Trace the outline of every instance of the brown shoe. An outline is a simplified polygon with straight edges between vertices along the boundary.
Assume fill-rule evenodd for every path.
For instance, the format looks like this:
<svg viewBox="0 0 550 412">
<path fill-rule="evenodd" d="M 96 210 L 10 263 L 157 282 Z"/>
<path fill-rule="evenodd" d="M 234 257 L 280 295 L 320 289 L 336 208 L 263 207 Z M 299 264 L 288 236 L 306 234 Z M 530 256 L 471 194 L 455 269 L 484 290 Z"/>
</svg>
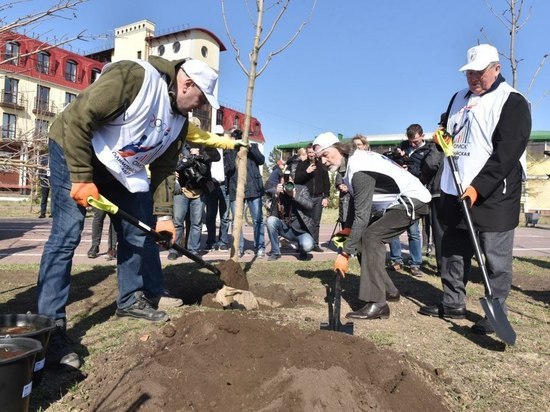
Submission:
<svg viewBox="0 0 550 412">
<path fill-rule="evenodd" d="M 397 262 L 393 262 L 387 266 L 386 267 L 387 270 L 390 271 L 399 271 L 403 268 L 402 264 L 401 264 Z"/>
<path fill-rule="evenodd" d="M 386 292 L 386 301 L 391 302 L 398 302 L 400 299 L 400 293 L 398 290 L 394 293 L 388 292 Z"/>
<path fill-rule="evenodd" d="M 380 318 L 381 319 L 385 319 L 389 318 L 390 312 L 389 305 L 388 307 L 387 303 L 379 304 L 371 302 L 372 303 L 367 303 L 364 307 L 356 311 L 347 313 L 345 317 L 348 319 L 358 319 L 367 320 Z"/>
<path fill-rule="evenodd" d="M 416 277 L 420 277 L 423 276 L 423 273 L 419 267 L 415 266 L 411 266 L 410 268 L 410 272 L 412 276 Z"/>
</svg>

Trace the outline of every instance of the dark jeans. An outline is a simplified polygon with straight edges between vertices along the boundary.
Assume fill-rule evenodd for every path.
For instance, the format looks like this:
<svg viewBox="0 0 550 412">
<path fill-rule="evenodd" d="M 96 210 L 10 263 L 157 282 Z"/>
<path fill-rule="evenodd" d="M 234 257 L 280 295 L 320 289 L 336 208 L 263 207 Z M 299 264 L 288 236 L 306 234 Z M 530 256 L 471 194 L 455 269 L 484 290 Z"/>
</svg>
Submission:
<svg viewBox="0 0 550 412">
<path fill-rule="evenodd" d="M 41 186 L 40 191 L 41 189 L 41 194 L 40 215 L 42 216 L 46 216 L 48 198 L 50 191 L 50 187 L 46 186 Z M 52 209 L 52 208 L 51 204 L 50 207 L 50 213 Z"/>
<path fill-rule="evenodd" d="M 363 233 L 361 241 L 361 274 L 359 294 L 359 299 L 366 302 L 385 302 L 386 298 L 386 292 L 393 293 L 397 291 L 386 270 L 385 264 L 386 252 L 386 244 L 405 230 L 422 216 L 428 213 L 428 205 L 413 199 L 415 207 L 415 219 L 413 220 L 408 215 L 403 205 L 398 205 L 387 210 L 381 218 L 371 223 Z"/>
<path fill-rule="evenodd" d="M 227 226 L 229 222 L 229 219 L 224 219 L 224 217 L 228 208 L 228 196 L 226 193 L 226 185 L 221 185 L 209 193 L 205 196 L 206 210 L 206 217 L 207 237 L 206 246 L 212 246 L 216 244 L 216 218 L 219 212 L 220 219 L 219 240 L 219 244 L 228 245 L 227 232 L 228 231 Z"/>
<path fill-rule="evenodd" d="M 311 212 L 311 216 L 313 221 L 313 225 L 311 228 L 312 233 L 311 234 L 315 242 L 315 246 L 319 246 L 319 231 L 323 208 L 322 204 L 323 196 L 319 196 L 317 197 L 312 197 L 313 204 L 313 208 Z"/>
<path fill-rule="evenodd" d="M 94 216 L 92 222 L 92 241 L 91 248 L 97 247 L 99 251 L 101 241 L 104 223 L 107 213 L 104 211 L 95 208 L 94 212 Z M 112 220 L 109 224 L 108 245 L 108 250 L 115 250 L 117 241 L 116 237 L 116 233 L 113 227 Z"/>
<path fill-rule="evenodd" d="M 72 261 L 75 250 L 80 242 L 86 213 L 86 209 L 76 204 L 70 196 L 71 184 L 68 167 L 63 149 L 51 139 L 49 145 L 51 177 L 50 175 L 51 190 L 54 207 L 51 233 L 44 247 L 40 265 L 37 288 L 39 313 L 56 319 L 65 318 L 71 278 Z M 117 307 L 125 308 L 135 303 L 135 292 L 143 290 L 147 295 L 154 296 L 159 292 L 147 289 L 162 282 L 160 262 L 158 247 L 154 250 L 145 246 L 146 235 L 139 229 L 124 220 L 113 217 L 114 226 L 118 236 L 117 267 L 117 277 L 119 293 L 117 299 Z M 111 180 L 107 183 L 98 184 L 99 192 L 128 213 L 146 223 L 152 219 L 151 210 L 152 206 L 149 193 L 131 193 L 116 181 Z M 142 262 L 145 260 L 152 270 L 142 275 Z M 155 278 L 143 280 L 146 275 Z M 159 266 L 153 267 L 156 262 Z M 155 254 L 158 260 L 154 260 Z"/>
</svg>

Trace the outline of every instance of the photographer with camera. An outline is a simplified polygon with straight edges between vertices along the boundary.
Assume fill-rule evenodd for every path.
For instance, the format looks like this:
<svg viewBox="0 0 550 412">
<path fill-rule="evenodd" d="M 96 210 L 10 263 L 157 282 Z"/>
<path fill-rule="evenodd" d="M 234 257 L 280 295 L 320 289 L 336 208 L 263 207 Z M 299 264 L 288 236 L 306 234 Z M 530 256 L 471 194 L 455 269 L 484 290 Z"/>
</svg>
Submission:
<svg viewBox="0 0 550 412">
<path fill-rule="evenodd" d="M 394 161 L 410 172 L 414 176 L 420 179 L 422 165 L 426 156 L 430 151 L 431 143 L 424 142 L 424 133 L 422 127 L 418 124 L 411 124 L 406 131 L 407 140 L 402 142 L 399 148 L 395 149 L 390 157 Z M 414 276 L 422 276 L 422 272 L 420 268 L 422 264 L 422 242 L 420 232 L 419 220 L 416 220 L 407 230 L 410 260 L 409 259 L 410 273 Z M 387 269 L 395 271 L 399 270 L 404 266 L 399 235 L 390 242 L 390 264 Z"/>
<path fill-rule="evenodd" d="M 203 195 L 215 189 L 211 176 L 211 163 L 221 160 L 219 152 L 214 148 L 206 148 L 202 146 L 186 144 L 183 149 L 176 170 L 176 180 L 174 197 L 173 216 L 174 225 L 176 230 L 176 243 L 182 245 L 183 241 L 183 226 L 188 210 L 190 215 L 188 233 L 187 248 L 191 253 L 198 254 L 200 251 L 202 220 L 205 204 Z M 181 255 L 171 248 L 168 255 L 168 260 L 175 260 Z"/>
<path fill-rule="evenodd" d="M 315 245 L 313 249 L 316 252 L 323 252 L 323 250 L 319 245 L 319 231 L 323 208 L 327 207 L 330 194 L 330 182 L 328 172 L 325 166 L 316 158 L 315 153 L 311 143 L 306 148 L 307 154 L 307 158 L 297 164 L 294 180 L 298 184 L 302 184 L 306 186 L 309 192 L 314 204 L 312 215 L 315 224 L 311 233 L 315 241 Z"/>
<path fill-rule="evenodd" d="M 300 251 L 299 260 L 308 260 L 309 256 L 307 252 L 313 250 L 315 242 L 311 234 L 314 226 L 314 221 L 311 215 L 314 205 L 308 191 L 307 187 L 295 184 L 291 176 L 291 171 L 286 169 L 281 179 L 280 183 L 267 189 L 267 193 L 271 195 L 273 199 L 272 203 L 271 216 L 269 216 L 266 223 L 268 234 L 271 244 L 271 250 L 268 261 L 280 260 L 281 256 L 279 241 L 279 235 L 291 242 L 297 242 Z"/>
</svg>

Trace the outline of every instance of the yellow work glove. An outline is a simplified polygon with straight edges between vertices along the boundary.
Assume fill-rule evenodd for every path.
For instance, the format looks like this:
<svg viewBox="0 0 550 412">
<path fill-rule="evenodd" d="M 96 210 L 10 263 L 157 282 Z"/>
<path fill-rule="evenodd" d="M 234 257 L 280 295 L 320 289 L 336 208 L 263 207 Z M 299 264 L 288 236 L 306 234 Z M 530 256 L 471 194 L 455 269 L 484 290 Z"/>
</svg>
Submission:
<svg viewBox="0 0 550 412">
<path fill-rule="evenodd" d="M 463 194 L 462 193 L 461 199 L 466 200 L 466 198 L 469 198 L 469 206 L 470 208 L 474 205 L 477 200 L 478 196 L 478 192 L 477 191 L 474 187 L 470 185 L 466 189 Z"/>
<path fill-rule="evenodd" d="M 92 182 L 81 182 L 79 183 L 72 183 L 70 194 L 71 198 L 79 205 L 83 207 L 88 207 L 89 205 L 87 198 L 91 196 L 91 197 L 99 201 L 99 192 L 97 186 Z"/>
<path fill-rule="evenodd" d="M 351 228 L 344 228 L 335 234 L 331 239 L 331 241 L 337 249 L 341 249 L 344 247 L 345 243 L 351 232 Z"/>
<path fill-rule="evenodd" d="M 347 272 L 349 261 L 349 255 L 345 253 L 340 253 L 337 257 L 334 264 L 334 268 L 335 272 L 337 270 L 341 272 L 342 276 L 344 278 Z"/>
<path fill-rule="evenodd" d="M 439 128 L 433 135 L 433 141 L 440 146 L 443 147 L 450 145 L 452 138 L 450 134 L 443 128 Z"/>
</svg>

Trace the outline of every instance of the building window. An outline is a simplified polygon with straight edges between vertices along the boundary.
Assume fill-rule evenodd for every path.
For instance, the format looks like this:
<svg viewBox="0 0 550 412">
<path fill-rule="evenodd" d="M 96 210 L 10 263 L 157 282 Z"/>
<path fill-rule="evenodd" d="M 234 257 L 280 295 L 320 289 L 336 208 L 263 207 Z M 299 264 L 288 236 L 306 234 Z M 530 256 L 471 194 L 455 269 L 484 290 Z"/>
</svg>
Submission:
<svg viewBox="0 0 550 412">
<path fill-rule="evenodd" d="M 45 112 L 49 111 L 49 101 L 50 89 L 47 87 L 42 86 L 38 85 L 37 89 L 36 110 L 39 112 Z"/>
<path fill-rule="evenodd" d="M 163 56 L 165 52 L 165 47 L 164 45 L 160 45 L 158 48 L 158 54 L 159 56 Z"/>
<path fill-rule="evenodd" d="M 142 51 L 137 51 L 137 59 L 141 59 L 142 57 Z"/>
<path fill-rule="evenodd" d="M 40 138 L 45 138 L 47 135 L 49 126 L 49 122 L 44 120 L 38 119 L 37 119 L 35 123 L 35 134 L 34 132 L 35 137 Z"/>
<path fill-rule="evenodd" d="M 239 120 L 239 116 L 237 115 L 234 116 L 233 126 L 236 127 L 240 127 Z"/>
<path fill-rule="evenodd" d="M 2 139 L 11 140 L 15 140 L 16 130 L 16 116 L 12 114 L 5 113 L 3 114 L 2 133 Z"/>
<path fill-rule="evenodd" d="M 8 42 L 6 43 L 5 56 L 5 60 L 11 59 L 13 59 L 8 62 L 9 64 L 18 65 L 19 48 L 19 44 L 15 42 Z"/>
<path fill-rule="evenodd" d="M 69 104 L 76 98 L 76 94 L 71 93 L 67 92 L 65 94 L 65 106 Z"/>
<path fill-rule="evenodd" d="M 18 81 L 19 80 L 7 77 L 6 76 L 5 81 L 3 99 L 3 103 L 17 104 L 18 90 Z"/>
<path fill-rule="evenodd" d="M 206 46 L 202 46 L 201 49 L 201 54 L 204 58 L 208 57 L 208 48 Z"/>
<path fill-rule="evenodd" d="M 101 71 L 97 69 L 92 69 L 91 74 L 91 83 L 93 83 L 99 78 Z"/>
<path fill-rule="evenodd" d="M 37 64 L 36 68 L 38 72 L 46 74 L 49 74 L 50 60 L 50 54 L 46 52 L 39 52 L 37 56 Z"/>
<path fill-rule="evenodd" d="M 77 67 L 77 63 L 76 62 L 72 60 L 68 60 L 66 63 L 65 68 L 65 79 L 71 82 L 76 82 Z"/>
<path fill-rule="evenodd" d="M 178 53 L 180 49 L 181 46 L 179 41 L 177 41 L 173 43 L 173 51 L 174 53 Z"/>
</svg>

